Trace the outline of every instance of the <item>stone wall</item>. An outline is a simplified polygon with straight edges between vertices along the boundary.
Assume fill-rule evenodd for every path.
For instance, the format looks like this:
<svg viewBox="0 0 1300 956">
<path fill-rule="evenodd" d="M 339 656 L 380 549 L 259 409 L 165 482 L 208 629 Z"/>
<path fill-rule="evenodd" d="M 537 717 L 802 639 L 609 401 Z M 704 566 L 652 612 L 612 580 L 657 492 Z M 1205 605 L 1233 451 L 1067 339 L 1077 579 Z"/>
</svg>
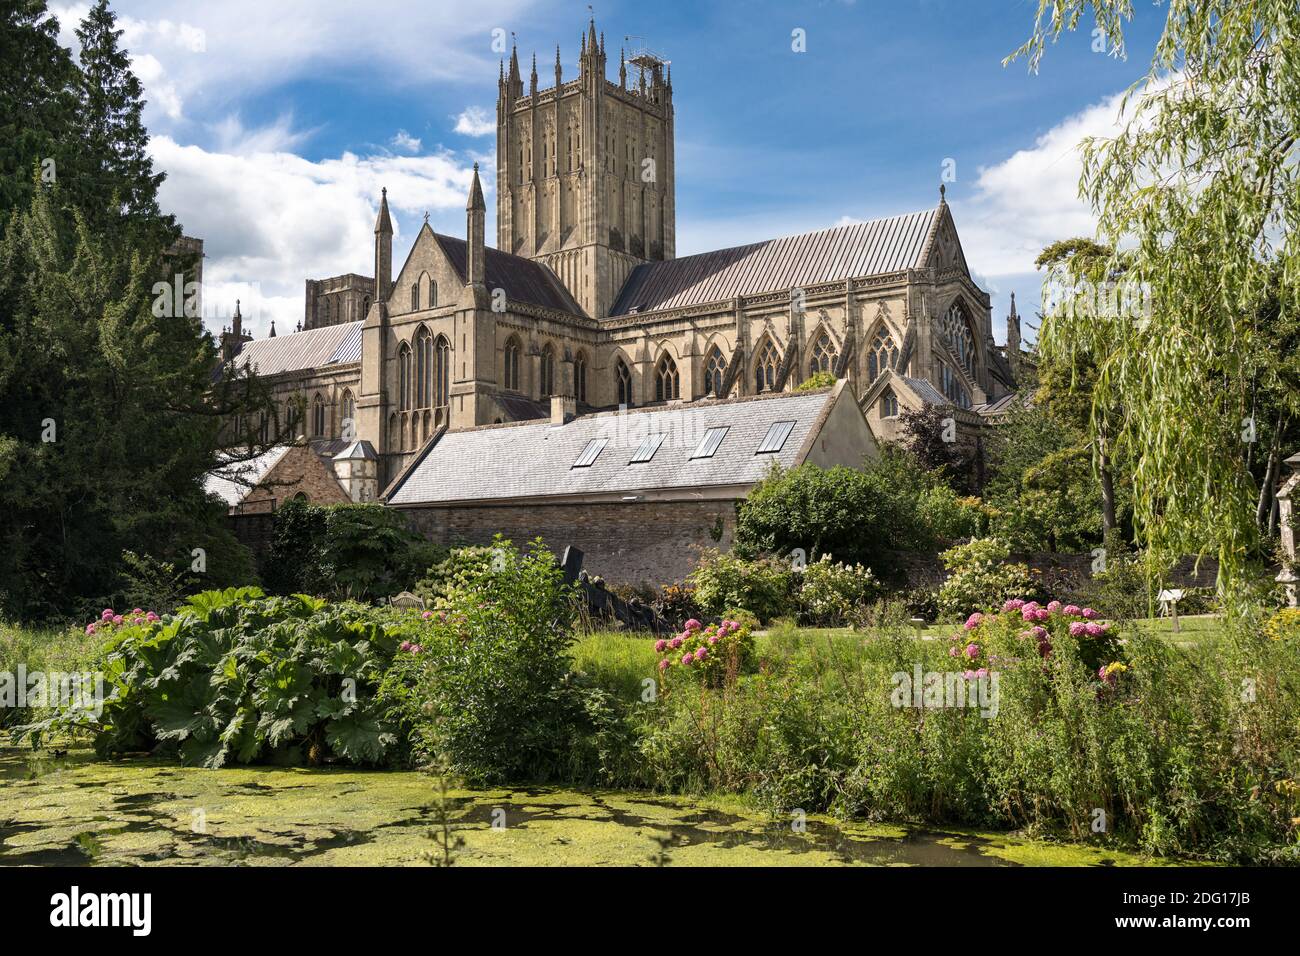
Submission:
<svg viewBox="0 0 1300 956">
<path fill-rule="evenodd" d="M 429 539 L 444 545 L 489 544 L 498 531 L 518 545 L 540 536 L 558 557 L 566 545 L 574 545 L 585 553 L 584 569 L 612 584 L 649 584 L 655 586 L 681 581 L 695 566 L 700 548 L 730 549 L 735 522 L 735 502 L 718 501 L 578 504 L 442 508 L 430 507 L 403 509 L 414 528 Z"/>
</svg>

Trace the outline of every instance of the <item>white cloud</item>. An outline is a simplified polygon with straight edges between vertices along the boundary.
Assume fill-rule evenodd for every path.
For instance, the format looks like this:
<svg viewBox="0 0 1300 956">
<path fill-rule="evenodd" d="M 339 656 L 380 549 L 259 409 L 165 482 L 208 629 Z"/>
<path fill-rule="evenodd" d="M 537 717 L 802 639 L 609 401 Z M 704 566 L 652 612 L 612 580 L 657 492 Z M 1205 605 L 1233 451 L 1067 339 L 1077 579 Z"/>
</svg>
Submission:
<svg viewBox="0 0 1300 956">
<path fill-rule="evenodd" d="M 272 123 L 251 129 L 244 126 L 239 113 L 232 113 L 211 126 L 217 152 L 245 155 L 257 153 L 289 152 L 304 142 L 315 132 L 315 130 L 294 130 L 292 114 L 284 114 Z"/>
<path fill-rule="evenodd" d="M 282 151 L 217 152 L 179 143 L 167 136 L 155 136 L 150 147 L 156 168 L 167 172 L 160 198 L 165 209 L 176 214 L 187 234 L 205 239 L 204 306 L 209 328 L 217 331 L 227 321 L 237 297 L 248 328 L 259 337 L 265 335 L 273 318 L 279 333 L 290 331 L 303 314 L 304 280 L 352 272 L 370 275 L 373 267 L 373 229 L 381 186 L 387 186 L 396 234 L 394 272 L 426 212 L 463 211 L 471 176 L 470 164 L 446 153 L 432 156 L 357 155 L 350 153 L 316 162 Z"/>
<path fill-rule="evenodd" d="M 488 135 L 496 131 L 496 122 L 485 109 L 475 106 L 469 106 L 457 117 L 454 132 L 465 135 L 478 137 Z"/>
<path fill-rule="evenodd" d="M 411 153 L 418 153 L 421 147 L 422 142 L 420 138 L 412 136 L 404 129 L 399 129 L 390 141 L 390 145 L 395 149 L 402 152 Z"/>
</svg>

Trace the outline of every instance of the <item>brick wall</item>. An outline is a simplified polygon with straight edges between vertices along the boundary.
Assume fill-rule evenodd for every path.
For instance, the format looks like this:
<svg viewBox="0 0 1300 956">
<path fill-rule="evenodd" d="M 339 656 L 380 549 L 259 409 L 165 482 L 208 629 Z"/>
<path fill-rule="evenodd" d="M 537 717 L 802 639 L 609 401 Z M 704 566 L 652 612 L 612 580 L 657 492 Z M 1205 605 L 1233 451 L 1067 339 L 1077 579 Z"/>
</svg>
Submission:
<svg viewBox="0 0 1300 956">
<path fill-rule="evenodd" d="M 273 510 L 278 504 L 291 499 L 300 494 L 305 494 L 310 504 L 325 505 L 349 503 L 350 499 L 337 479 L 331 464 L 327 463 L 307 445 L 292 447 L 240 504 L 240 511 L 258 511 Z"/>
<path fill-rule="evenodd" d="M 620 503 L 403 509 L 415 530 L 442 545 L 489 544 L 498 531 L 518 545 L 540 536 L 558 556 L 568 544 L 585 552 L 584 568 L 593 575 L 600 575 L 610 584 L 648 584 L 657 586 L 682 580 L 694 568 L 700 548 L 730 548 L 735 521 L 735 506 L 733 501 L 703 501 L 693 502 Z"/>
</svg>

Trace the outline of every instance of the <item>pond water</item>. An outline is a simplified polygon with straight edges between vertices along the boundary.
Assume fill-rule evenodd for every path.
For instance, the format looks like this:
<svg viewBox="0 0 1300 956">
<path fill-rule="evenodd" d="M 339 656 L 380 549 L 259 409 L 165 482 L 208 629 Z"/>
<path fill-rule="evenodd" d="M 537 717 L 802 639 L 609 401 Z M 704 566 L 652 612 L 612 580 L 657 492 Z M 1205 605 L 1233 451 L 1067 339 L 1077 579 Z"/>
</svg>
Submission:
<svg viewBox="0 0 1300 956">
<path fill-rule="evenodd" d="M 455 865 L 914 865 L 939 866 L 1077 865 L 1149 865 L 1152 861 L 1107 849 L 1023 840 L 1007 834 L 922 830 L 841 822 L 811 814 L 801 825 L 791 817 L 772 819 L 736 800 L 696 799 L 628 792 L 549 789 L 454 790 L 440 795 L 436 780 L 422 773 L 321 768 L 246 768 L 207 770 L 142 759 L 99 762 L 84 753 L 53 757 L 0 748 L 0 865 L 424 865 L 445 855 L 439 837 L 446 831 L 461 845 L 451 851 Z"/>
</svg>

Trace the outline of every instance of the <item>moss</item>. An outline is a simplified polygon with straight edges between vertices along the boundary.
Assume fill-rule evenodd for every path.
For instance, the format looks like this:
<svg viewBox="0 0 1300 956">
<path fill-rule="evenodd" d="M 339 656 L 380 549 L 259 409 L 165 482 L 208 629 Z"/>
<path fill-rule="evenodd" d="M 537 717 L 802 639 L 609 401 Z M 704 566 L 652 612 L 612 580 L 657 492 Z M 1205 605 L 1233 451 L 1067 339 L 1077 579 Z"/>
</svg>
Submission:
<svg viewBox="0 0 1300 956">
<path fill-rule="evenodd" d="M 438 818 L 434 781 L 422 773 L 321 768 L 186 768 L 149 759 L 96 762 L 86 753 L 32 763 L 25 752 L 0 749 L 0 864 L 125 865 L 421 865 L 437 846 L 426 837 Z M 661 851 L 671 865 L 1114 865 L 1147 861 L 1093 848 L 1036 843 L 998 834 L 938 833 L 809 817 L 801 833 L 787 819 L 764 816 L 734 797 L 693 799 L 637 793 L 520 788 L 450 792 L 445 809 L 465 842 L 456 865 L 649 865 Z"/>
</svg>

